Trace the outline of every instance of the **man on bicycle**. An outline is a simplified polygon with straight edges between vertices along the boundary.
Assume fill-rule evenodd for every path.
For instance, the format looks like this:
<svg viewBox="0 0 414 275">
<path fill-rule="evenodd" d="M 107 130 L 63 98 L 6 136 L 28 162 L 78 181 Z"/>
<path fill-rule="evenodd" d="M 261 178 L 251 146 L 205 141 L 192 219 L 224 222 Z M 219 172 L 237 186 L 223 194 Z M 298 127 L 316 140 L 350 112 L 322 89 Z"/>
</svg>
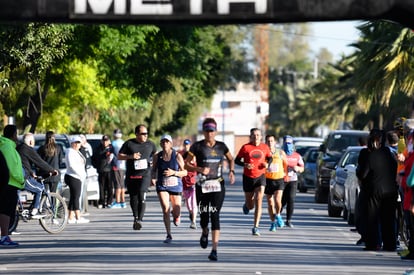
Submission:
<svg viewBox="0 0 414 275">
<path fill-rule="evenodd" d="M 35 140 L 34 139 L 34 135 L 31 133 L 26 133 L 23 137 L 23 143 L 17 146 L 17 150 L 21 157 L 23 168 L 25 175 L 25 189 L 33 193 L 34 193 L 33 206 L 31 213 L 32 218 L 37 219 L 43 217 L 38 212 L 40 204 L 41 195 L 44 188 L 43 184 L 36 180 L 37 175 L 35 171 L 32 170 L 32 166 L 33 167 L 37 168 L 42 176 L 48 176 L 57 175 L 59 172 L 52 167 L 40 157 L 40 156 L 34 149 Z"/>
</svg>

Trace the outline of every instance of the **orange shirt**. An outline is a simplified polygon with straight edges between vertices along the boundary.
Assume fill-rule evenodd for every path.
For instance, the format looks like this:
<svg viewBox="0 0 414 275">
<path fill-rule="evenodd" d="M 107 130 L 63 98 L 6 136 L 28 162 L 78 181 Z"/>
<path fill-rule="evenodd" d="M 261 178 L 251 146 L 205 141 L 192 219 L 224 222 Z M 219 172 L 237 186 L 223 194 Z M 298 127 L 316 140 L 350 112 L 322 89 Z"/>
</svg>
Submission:
<svg viewBox="0 0 414 275">
<path fill-rule="evenodd" d="M 237 156 L 238 158 L 242 158 L 244 163 L 245 163 L 243 174 L 251 178 L 257 178 L 265 173 L 266 169 L 267 158 L 272 157 L 271 151 L 267 145 L 263 143 L 261 143 L 257 146 L 251 143 L 249 143 L 242 146 Z M 251 169 L 247 169 L 246 164 L 250 164 L 254 167 Z"/>
</svg>

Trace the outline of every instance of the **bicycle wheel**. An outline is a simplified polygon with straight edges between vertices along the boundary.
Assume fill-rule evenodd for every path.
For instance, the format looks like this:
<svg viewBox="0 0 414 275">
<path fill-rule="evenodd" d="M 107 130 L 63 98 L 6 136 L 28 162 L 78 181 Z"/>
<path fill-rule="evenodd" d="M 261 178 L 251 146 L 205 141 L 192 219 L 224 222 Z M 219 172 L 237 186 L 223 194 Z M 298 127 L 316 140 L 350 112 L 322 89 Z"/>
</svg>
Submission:
<svg viewBox="0 0 414 275">
<path fill-rule="evenodd" d="M 55 193 L 49 193 L 49 195 L 43 195 L 41 201 L 39 212 L 45 216 L 38 220 L 43 229 L 49 233 L 53 234 L 61 232 L 65 227 L 67 223 L 68 217 L 68 209 L 65 201 L 59 194 Z"/>
<path fill-rule="evenodd" d="M 11 217 L 10 218 L 8 233 L 10 236 L 14 230 L 15 231 L 18 225 L 19 221 L 19 208 L 17 205 L 15 215 Z"/>
</svg>

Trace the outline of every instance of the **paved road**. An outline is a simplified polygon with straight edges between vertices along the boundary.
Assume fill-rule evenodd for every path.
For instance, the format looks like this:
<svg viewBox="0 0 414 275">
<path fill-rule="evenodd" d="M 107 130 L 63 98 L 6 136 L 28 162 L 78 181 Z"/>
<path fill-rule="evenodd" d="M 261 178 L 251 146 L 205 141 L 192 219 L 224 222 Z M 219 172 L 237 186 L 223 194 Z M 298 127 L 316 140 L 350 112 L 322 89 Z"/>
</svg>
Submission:
<svg viewBox="0 0 414 275">
<path fill-rule="evenodd" d="M 251 236 L 252 214 L 243 215 L 241 208 L 243 197 L 240 174 L 236 184 L 227 188 L 227 194 L 222 213 L 222 234 L 218 252 L 219 262 L 210 262 L 207 258 L 211 247 L 204 250 L 199 247 L 200 230 L 190 229 L 185 207 L 181 226 L 173 228 L 173 243 L 163 244 L 165 236 L 159 204 L 155 192 L 149 193 L 148 206 L 142 231 L 133 231 L 130 209 L 91 209 L 91 223 L 79 225 L 69 224 L 64 231 L 55 235 L 48 234 L 34 221 L 19 224 L 20 235 L 14 235 L 13 239 L 22 245 L 16 249 L 0 249 L 0 274 L 233 274 L 404 274 L 405 270 L 414 269 L 414 261 L 401 261 L 396 252 L 367 252 L 355 245 L 359 235 L 350 231 L 350 227 L 340 218 L 331 218 L 327 216 L 326 204 L 313 204 L 313 194 L 298 194 L 294 220 L 295 227 L 280 229 L 276 232 L 269 232 L 267 211 L 264 211 L 260 237 Z"/>
</svg>

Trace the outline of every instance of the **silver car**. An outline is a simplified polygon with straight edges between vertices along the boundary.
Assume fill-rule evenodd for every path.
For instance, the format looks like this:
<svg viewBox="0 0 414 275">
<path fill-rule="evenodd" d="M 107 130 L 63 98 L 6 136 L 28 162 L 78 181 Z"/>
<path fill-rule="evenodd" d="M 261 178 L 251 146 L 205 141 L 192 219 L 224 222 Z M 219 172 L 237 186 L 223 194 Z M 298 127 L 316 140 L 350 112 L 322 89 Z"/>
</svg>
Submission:
<svg viewBox="0 0 414 275">
<path fill-rule="evenodd" d="M 364 146 L 349 146 L 345 151 L 339 160 L 336 166 L 334 171 L 331 176 L 329 191 L 328 202 L 328 215 L 331 217 L 339 217 L 345 208 L 345 183 L 348 177 L 348 172 L 356 167 L 358 161 L 359 153 Z"/>
</svg>

